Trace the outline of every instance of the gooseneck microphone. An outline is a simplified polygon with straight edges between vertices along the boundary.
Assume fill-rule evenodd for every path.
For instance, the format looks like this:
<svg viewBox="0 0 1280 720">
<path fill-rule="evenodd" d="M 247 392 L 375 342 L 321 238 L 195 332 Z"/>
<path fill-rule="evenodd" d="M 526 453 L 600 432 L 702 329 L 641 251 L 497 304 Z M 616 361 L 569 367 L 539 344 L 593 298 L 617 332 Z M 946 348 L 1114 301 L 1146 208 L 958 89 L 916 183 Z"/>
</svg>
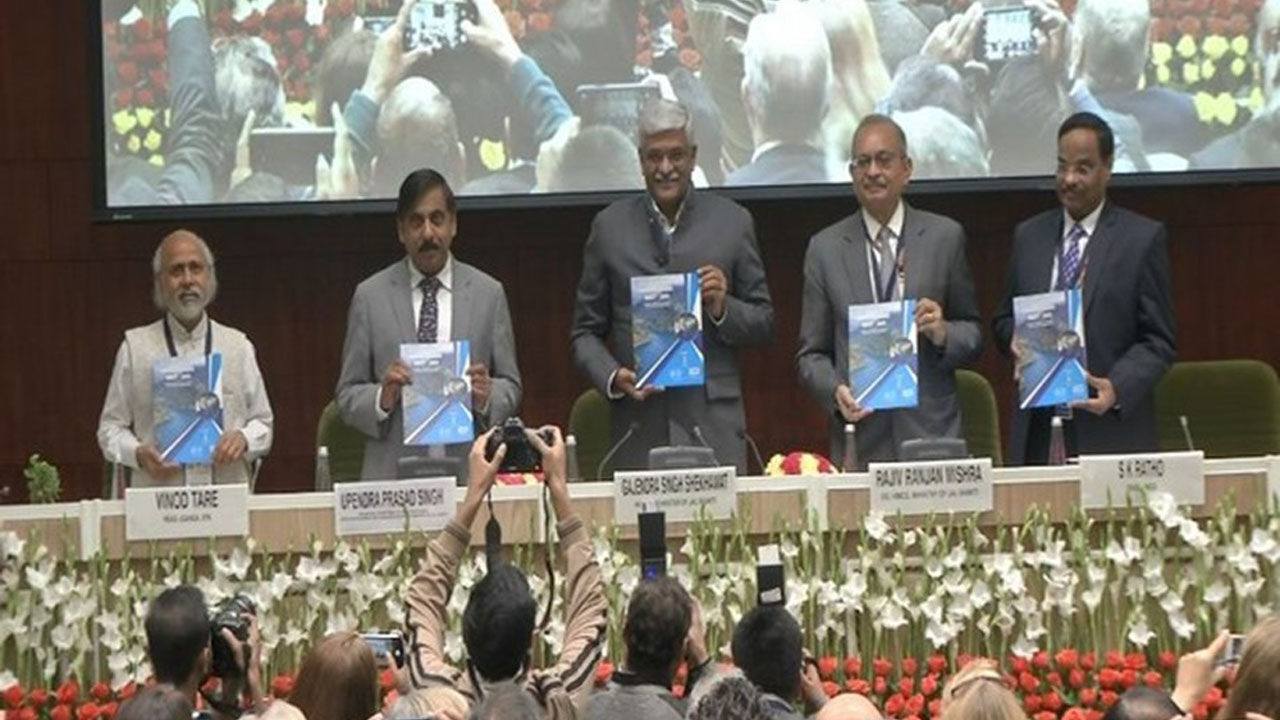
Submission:
<svg viewBox="0 0 1280 720">
<path fill-rule="evenodd" d="M 596 478 L 599 482 L 604 480 L 604 469 L 622 447 L 629 441 L 640 425 L 640 420 L 633 420 L 624 434 L 609 449 L 596 468 Z"/>
<path fill-rule="evenodd" d="M 760 471 L 761 475 L 765 475 L 765 465 L 758 447 L 751 435 L 743 428 L 738 430 L 739 437 L 745 441 L 751 451 Z"/>
<path fill-rule="evenodd" d="M 711 450 L 712 456 L 718 466 L 720 462 L 716 456 L 714 448 L 707 442 L 703 434 L 699 425 L 693 424 L 691 430 L 691 435 L 697 440 L 699 444 Z"/>
<path fill-rule="evenodd" d="M 1179 415 L 1179 420 L 1184 437 L 1185 443 L 1188 451 L 1195 451 L 1196 449 L 1189 428 L 1189 423 L 1186 415 Z"/>
</svg>

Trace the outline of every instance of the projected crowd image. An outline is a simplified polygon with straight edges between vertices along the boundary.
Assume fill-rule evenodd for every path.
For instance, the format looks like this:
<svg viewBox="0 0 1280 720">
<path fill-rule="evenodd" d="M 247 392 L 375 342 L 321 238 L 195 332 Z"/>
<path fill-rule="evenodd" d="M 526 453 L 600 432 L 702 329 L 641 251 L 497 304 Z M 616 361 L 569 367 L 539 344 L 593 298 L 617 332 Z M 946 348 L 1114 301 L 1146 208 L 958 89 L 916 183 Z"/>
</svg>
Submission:
<svg viewBox="0 0 1280 720">
<path fill-rule="evenodd" d="M 412 168 L 436 167 L 463 196 L 627 190 L 644 187 L 637 150 L 638 108 L 649 97 L 675 98 L 691 109 L 699 186 L 798 185 L 847 182 L 851 132 L 861 117 L 874 112 L 892 115 L 906 131 L 917 179 L 1037 176 L 1054 173 L 1055 132 L 1062 119 L 1081 109 L 1099 113 L 1117 132 L 1116 172 L 1174 172 L 1280 166 L 1280 0 L 853 0 L 403 0 L 287 0 L 102 0 L 106 208 L 389 198 Z"/>
</svg>

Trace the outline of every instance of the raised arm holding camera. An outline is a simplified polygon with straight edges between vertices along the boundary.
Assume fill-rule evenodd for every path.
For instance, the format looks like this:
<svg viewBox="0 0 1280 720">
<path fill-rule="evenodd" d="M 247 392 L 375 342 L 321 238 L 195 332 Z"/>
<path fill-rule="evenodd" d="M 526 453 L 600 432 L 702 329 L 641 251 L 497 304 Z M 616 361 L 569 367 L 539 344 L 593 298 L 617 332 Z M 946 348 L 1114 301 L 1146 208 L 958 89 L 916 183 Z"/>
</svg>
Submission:
<svg viewBox="0 0 1280 720">
<path fill-rule="evenodd" d="M 463 617 L 463 637 L 469 663 L 463 669 L 450 665 L 444 653 L 444 634 L 449 622 L 447 606 L 462 557 L 470 545 L 475 518 L 509 449 L 504 441 L 490 456 L 485 449 L 495 429 L 479 437 L 471 447 L 467 491 L 453 519 L 428 545 L 425 567 L 414 579 L 406 596 L 410 678 L 414 686 L 446 686 L 458 691 L 472 706 L 480 703 L 495 684 L 512 681 L 524 688 L 551 719 L 577 717 L 577 708 L 586 701 L 600 656 L 606 625 L 607 601 L 583 520 L 573 513 L 567 490 L 567 461 L 560 429 L 552 427 L 526 431 L 527 442 L 541 454 L 549 494 L 557 517 L 557 530 L 567 566 L 566 612 L 564 638 L 558 660 L 553 668 L 533 670 L 529 666 L 529 650 L 536 627 L 537 603 L 522 572 L 508 563 L 491 560 L 487 573 L 472 589 Z M 500 558 L 499 548 L 491 548 L 491 558 Z"/>
</svg>

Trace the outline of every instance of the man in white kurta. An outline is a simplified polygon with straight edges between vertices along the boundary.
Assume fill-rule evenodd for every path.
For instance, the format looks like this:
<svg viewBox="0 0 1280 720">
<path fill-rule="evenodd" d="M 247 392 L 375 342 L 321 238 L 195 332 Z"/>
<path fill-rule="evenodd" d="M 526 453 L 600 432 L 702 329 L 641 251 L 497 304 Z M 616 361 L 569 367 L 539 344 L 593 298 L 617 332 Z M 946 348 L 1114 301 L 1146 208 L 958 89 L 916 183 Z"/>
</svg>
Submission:
<svg viewBox="0 0 1280 720">
<path fill-rule="evenodd" d="M 131 487 L 170 486 L 188 484 L 249 482 L 254 462 L 269 451 L 273 434 L 273 415 L 252 344 L 242 332 L 213 321 L 205 310 L 216 294 L 217 284 L 213 255 L 204 241 L 190 231 L 178 230 L 164 238 L 153 257 L 154 301 L 164 316 L 153 323 L 127 330 L 117 353 L 96 436 L 107 461 L 131 467 Z M 212 466 L 183 466 L 163 461 L 155 443 L 152 386 L 153 363 L 162 358 L 201 354 L 220 353 L 223 361 L 223 433 L 214 450 Z"/>
</svg>

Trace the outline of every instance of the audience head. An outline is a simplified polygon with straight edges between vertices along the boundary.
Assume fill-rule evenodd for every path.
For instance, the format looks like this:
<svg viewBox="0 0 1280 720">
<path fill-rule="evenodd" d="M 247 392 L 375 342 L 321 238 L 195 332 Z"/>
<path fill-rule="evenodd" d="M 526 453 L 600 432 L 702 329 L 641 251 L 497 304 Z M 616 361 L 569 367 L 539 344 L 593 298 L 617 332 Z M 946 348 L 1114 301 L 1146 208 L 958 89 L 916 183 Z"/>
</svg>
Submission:
<svg viewBox="0 0 1280 720">
<path fill-rule="evenodd" d="M 378 683 L 378 670 L 372 650 L 359 634 L 351 631 L 344 631 L 328 635 L 312 648 L 304 659 L 288 701 L 298 708 L 308 720 L 366 720 L 379 710 L 380 691 Z"/>
<path fill-rule="evenodd" d="M 1118 91 L 1133 91 L 1139 87 L 1147 61 L 1150 38 L 1151 17 L 1149 0 L 1084 0 L 1077 8 L 1073 23 L 1073 47 L 1081 54 L 1079 71 L 1093 92 Z"/>
<path fill-rule="evenodd" d="M 913 164 L 908 151 L 907 138 L 902 128 L 890 117 L 873 113 L 865 117 L 858 125 L 853 136 L 849 169 L 857 199 L 864 209 L 882 222 L 886 222 L 895 210 L 912 174 Z"/>
<path fill-rule="evenodd" d="M 172 685 L 167 683 L 159 683 L 139 690 L 128 700 L 123 703 L 115 716 L 116 720 L 192 720 L 194 708 L 190 698 Z"/>
<path fill-rule="evenodd" d="M 637 585 L 628 605 L 623 633 L 626 649 L 626 668 L 653 683 L 669 684 L 681 659 L 692 618 L 692 599 L 676 579 L 666 576 L 643 581 Z"/>
<path fill-rule="evenodd" d="M 586 192 L 607 189 L 639 189 L 642 185 L 642 174 L 635 145 L 621 130 L 609 125 L 595 125 L 581 129 L 564 145 L 557 162 L 547 169 L 551 171 L 543 189 L 548 192 Z M 543 163 L 541 158 L 538 165 L 538 176 L 543 177 Z"/>
<path fill-rule="evenodd" d="M 952 709 L 963 698 L 980 685 L 994 685 L 1005 689 L 1004 677 L 1000 674 L 997 663 L 992 659 L 980 658 L 972 661 L 949 678 L 943 687 L 940 703 L 943 717 L 947 720 L 968 720 L 968 715 L 953 713 Z"/>
<path fill-rule="evenodd" d="M 948 111 L 935 107 L 928 106 L 907 112 L 894 112 L 893 119 L 902 127 L 912 149 L 913 176 L 921 178 L 985 177 L 989 174 L 986 152 L 977 134 L 967 125 Z"/>
<path fill-rule="evenodd" d="M 487 681 L 500 681 L 514 678 L 521 672 L 527 661 L 536 619 L 536 604 L 524 575 L 515 567 L 506 563 L 490 566 L 485 576 L 473 587 L 465 609 L 462 621 L 462 633 L 469 661 L 481 678 Z"/>
<path fill-rule="evenodd" d="M 295 706 L 284 700 L 276 699 L 269 704 L 262 714 L 258 715 L 258 720 L 307 720 L 301 711 Z"/>
<path fill-rule="evenodd" d="M 316 83 L 314 89 L 316 124 L 322 126 L 332 126 L 331 104 L 337 104 L 341 109 L 353 92 L 361 87 L 365 79 L 378 35 L 368 29 L 347 31 L 333 39 L 325 49 L 316 67 L 315 73 Z"/>
<path fill-rule="evenodd" d="M 1181 711 L 1173 701 L 1169 693 L 1165 690 L 1139 685 L 1124 692 L 1116 703 L 1111 706 L 1104 715 L 1104 720 L 1171 720 L 1182 715 Z"/>
<path fill-rule="evenodd" d="M 1114 150 L 1114 137 L 1106 122 L 1093 113 L 1081 112 L 1073 115 L 1063 122 L 1058 132 L 1058 153 L 1056 179 L 1059 199 L 1072 217 L 1079 220 L 1091 213 L 1103 200 L 1110 177 Z"/>
<path fill-rule="evenodd" d="M 719 680 L 697 699 L 696 703 L 691 705 L 688 716 L 688 720 L 769 720 L 771 716 L 759 691 L 750 681 L 744 678 L 731 676 Z"/>
<path fill-rule="evenodd" d="M 194 691 L 208 672 L 211 662 L 209 614 L 202 593 L 195 586 L 181 585 L 164 591 L 153 600 L 144 623 L 149 657 L 157 682 Z"/>
<path fill-rule="evenodd" d="M 1247 713 L 1257 713 L 1273 719 L 1280 718 L 1280 624 L 1280 616 L 1273 615 L 1257 624 L 1246 636 L 1239 664 L 1236 669 L 1233 684 L 1227 694 L 1227 700 L 1218 718 L 1244 718 Z"/>
<path fill-rule="evenodd" d="M 879 710 L 864 696 L 853 693 L 842 693 L 829 699 L 815 715 L 813 720 L 879 720 L 883 717 Z"/>
<path fill-rule="evenodd" d="M 872 112 L 878 99 L 884 96 L 890 85 L 889 73 L 882 58 L 875 25 L 866 0 L 809 0 L 803 6 L 817 17 L 825 32 L 832 63 L 833 96 L 831 100 L 832 111 L 837 112 L 850 128 L 863 116 Z M 847 129 L 839 140 L 842 145 L 847 140 Z"/>
<path fill-rule="evenodd" d="M 419 271 L 429 277 L 439 273 L 446 263 L 457 228 L 456 198 L 446 178 L 434 169 L 419 169 L 411 172 L 402 181 L 398 192 L 396 214 L 397 235 L 408 256 Z"/>
<path fill-rule="evenodd" d="M 399 697 L 389 710 L 385 714 L 385 720 L 416 720 L 450 710 L 459 717 L 466 717 L 468 710 L 468 701 L 456 691 L 447 687 L 437 686 L 424 689 L 417 689 Z"/>
<path fill-rule="evenodd" d="M 667 76 L 677 100 L 689 110 L 691 117 L 690 139 L 694 146 L 702 149 L 701 161 L 698 165 L 710 185 L 724 184 L 724 173 L 721 161 L 723 134 L 719 109 L 702 79 L 682 65 L 672 69 Z"/>
<path fill-rule="evenodd" d="M 229 203 L 271 203 L 286 202 L 290 200 L 289 188 L 284 179 L 277 175 L 270 173 L 256 171 L 230 188 L 225 197 L 225 201 Z"/>
<path fill-rule="evenodd" d="M 762 605 L 749 610 L 737 624 L 733 634 L 731 646 L 734 663 L 752 683 L 762 691 L 789 701 L 798 694 L 803 660 L 802 635 L 800 626 L 794 617 L 782 605 Z"/>
<path fill-rule="evenodd" d="M 986 119 L 987 138 L 990 145 L 992 173 L 1000 175 L 1044 175 L 1051 169 L 1045 149 L 1053 143 L 1059 123 L 1071 113 L 1065 90 L 1054 75 L 1035 57 L 1010 59 L 998 73 L 991 92 Z"/>
<path fill-rule="evenodd" d="M 481 702 L 474 708 L 470 716 L 470 720 L 538 720 L 543 717 L 542 711 L 530 694 L 517 684 L 506 682 L 489 688 Z"/>
<path fill-rule="evenodd" d="M 390 93 L 380 109 L 376 129 L 379 150 L 373 166 L 373 196 L 389 197 L 394 195 L 397 182 L 416 168 L 432 166 L 457 185 L 465 182 L 464 150 L 459 140 L 457 121 L 451 101 L 436 85 L 425 78 L 416 76 L 403 79 Z"/>
<path fill-rule="evenodd" d="M 251 109 L 255 114 L 254 126 L 263 127 L 280 126 L 283 122 L 285 98 L 273 51 L 266 41 L 259 37 L 242 35 L 215 39 L 212 46 L 214 58 L 215 86 L 225 125 L 224 129 L 233 139 L 238 136 L 245 119 Z"/>
<path fill-rule="evenodd" d="M 153 300 L 158 310 L 170 313 L 185 326 L 194 327 L 214 298 L 218 287 L 214 257 L 206 243 L 198 236 L 187 230 L 177 230 L 166 236 L 157 247 L 152 260 L 153 280 Z"/>
<path fill-rule="evenodd" d="M 1014 694 L 1005 684 L 996 667 L 994 662 L 975 661 L 952 677 L 944 687 L 942 720 L 1028 720 L 1021 705 Z"/>
<path fill-rule="evenodd" d="M 697 162 L 696 147 L 691 140 L 691 115 L 683 104 L 664 99 L 650 99 L 643 104 L 639 117 L 639 157 L 647 189 L 659 207 L 665 211 L 673 211 L 683 199 L 691 183 L 692 172 Z"/>
<path fill-rule="evenodd" d="M 1262 75 L 1261 84 L 1269 112 L 1280 108 L 1280 0 L 1265 0 L 1256 17 L 1256 28 L 1255 49 Z"/>
<path fill-rule="evenodd" d="M 812 142 L 818 135 L 826 112 L 831 72 L 831 56 L 821 24 L 799 2 L 783 2 L 773 11 L 756 15 L 750 22 L 746 38 L 742 47 L 743 61 L 742 100 L 756 147 L 769 142 Z"/>
<path fill-rule="evenodd" d="M 917 55 L 905 60 L 898 66 L 883 104 L 886 113 L 894 114 L 932 106 L 948 111 L 975 131 L 985 146 L 983 123 L 976 110 L 970 92 L 958 70 L 953 66 L 925 55 Z"/>
</svg>

